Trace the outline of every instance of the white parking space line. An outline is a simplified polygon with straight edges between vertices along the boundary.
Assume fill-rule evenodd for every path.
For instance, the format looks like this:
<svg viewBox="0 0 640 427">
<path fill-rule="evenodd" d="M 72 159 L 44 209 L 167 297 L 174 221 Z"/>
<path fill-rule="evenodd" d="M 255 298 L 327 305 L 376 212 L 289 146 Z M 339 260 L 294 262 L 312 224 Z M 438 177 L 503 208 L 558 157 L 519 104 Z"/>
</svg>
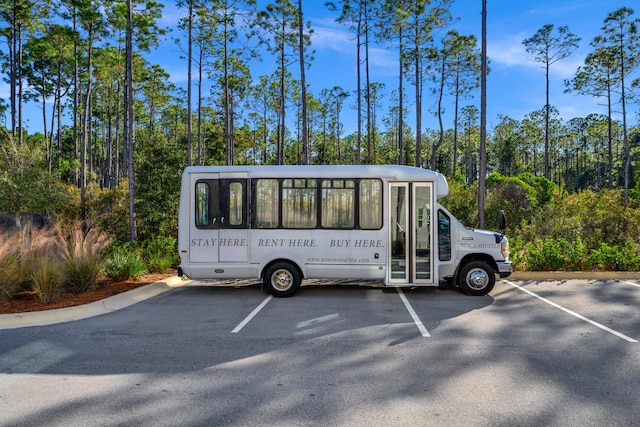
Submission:
<svg viewBox="0 0 640 427">
<path fill-rule="evenodd" d="M 622 281 L 622 282 L 633 286 L 640 287 L 640 284 L 634 283 L 627 281 Z"/>
<path fill-rule="evenodd" d="M 273 297 L 274 296 L 270 295 L 265 298 L 265 300 L 257 307 L 239 324 L 230 332 L 233 333 L 237 333 L 252 320 L 252 318 L 256 316 L 261 310 Z"/>
<path fill-rule="evenodd" d="M 583 316 L 557 304 L 518 285 L 509 281 L 504 281 L 514 287 L 548 304 L 595 326 L 601 329 L 627 341 L 633 343 L 637 343 L 638 341 L 623 334 L 594 321 Z"/>
<path fill-rule="evenodd" d="M 406 297 L 400 288 L 401 287 L 395 287 L 400 297 L 411 316 L 414 322 L 418 328 L 421 333 L 422 337 L 431 337 L 429 333 L 424 325 L 414 310 Z"/>
</svg>

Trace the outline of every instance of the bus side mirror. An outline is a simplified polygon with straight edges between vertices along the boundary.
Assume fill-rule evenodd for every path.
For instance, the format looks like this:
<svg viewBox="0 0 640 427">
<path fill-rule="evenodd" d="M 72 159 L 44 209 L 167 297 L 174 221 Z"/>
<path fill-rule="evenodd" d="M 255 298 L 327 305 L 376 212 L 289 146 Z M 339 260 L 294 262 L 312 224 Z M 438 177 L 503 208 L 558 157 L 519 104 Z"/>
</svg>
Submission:
<svg viewBox="0 0 640 427">
<path fill-rule="evenodd" d="M 496 243 L 500 243 L 502 240 L 504 236 L 506 227 L 506 216 L 503 210 L 500 210 L 499 213 L 498 222 L 498 226 L 501 233 L 500 235 L 496 234 L 495 236 L 496 240 Z"/>
<path fill-rule="evenodd" d="M 501 230 L 505 230 L 506 228 L 506 216 L 504 211 L 502 210 L 499 211 L 498 224 L 498 229 Z"/>
</svg>

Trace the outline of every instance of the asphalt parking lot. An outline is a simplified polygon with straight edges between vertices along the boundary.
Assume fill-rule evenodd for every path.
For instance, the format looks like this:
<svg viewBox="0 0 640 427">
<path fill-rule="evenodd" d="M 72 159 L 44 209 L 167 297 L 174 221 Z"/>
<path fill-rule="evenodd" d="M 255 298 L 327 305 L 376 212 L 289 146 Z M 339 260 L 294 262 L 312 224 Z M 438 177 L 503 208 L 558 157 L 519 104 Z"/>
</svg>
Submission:
<svg viewBox="0 0 640 427">
<path fill-rule="evenodd" d="M 633 426 L 640 417 L 640 280 L 501 280 L 489 296 L 471 298 L 455 290 L 428 288 L 385 288 L 353 283 L 337 286 L 328 283 L 304 286 L 296 296 L 284 299 L 270 298 L 258 286 L 246 282 L 240 285 L 193 282 L 158 293 L 131 306 L 70 322 L 0 330 L 0 425 L 432 425 L 608 425 Z"/>
</svg>

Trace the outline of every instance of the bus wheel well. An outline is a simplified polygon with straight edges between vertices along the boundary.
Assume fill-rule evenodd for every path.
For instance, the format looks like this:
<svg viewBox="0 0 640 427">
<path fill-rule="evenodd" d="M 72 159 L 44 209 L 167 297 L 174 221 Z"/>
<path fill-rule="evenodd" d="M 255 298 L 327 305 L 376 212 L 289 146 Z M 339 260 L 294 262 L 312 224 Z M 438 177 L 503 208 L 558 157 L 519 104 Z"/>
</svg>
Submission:
<svg viewBox="0 0 640 427">
<path fill-rule="evenodd" d="M 299 273 L 301 278 L 304 278 L 304 275 L 301 269 L 297 263 L 288 259 L 284 258 L 278 258 L 271 261 L 265 265 L 261 272 L 260 277 L 264 278 L 265 280 L 265 276 L 266 272 L 270 269 L 270 267 L 278 263 L 286 263 L 296 268 Z"/>
<path fill-rule="evenodd" d="M 454 278 L 454 282 L 457 282 L 457 277 L 462 268 L 466 265 L 471 262 L 477 261 L 481 261 L 486 263 L 496 272 L 498 271 L 498 267 L 496 262 L 494 258 L 487 254 L 477 253 L 469 254 L 464 257 L 459 264 Z"/>
</svg>

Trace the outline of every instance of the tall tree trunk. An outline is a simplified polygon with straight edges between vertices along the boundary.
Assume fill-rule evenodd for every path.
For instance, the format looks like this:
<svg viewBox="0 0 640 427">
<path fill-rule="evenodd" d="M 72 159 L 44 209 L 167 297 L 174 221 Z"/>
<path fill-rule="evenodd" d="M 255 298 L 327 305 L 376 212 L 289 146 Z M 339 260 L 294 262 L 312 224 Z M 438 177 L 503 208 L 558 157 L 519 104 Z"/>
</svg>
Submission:
<svg viewBox="0 0 640 427">
<path fill-rule="evenodd" d="M 187 96 L 187 164 L 191 167 L 193 158 L 192 151 L 193 144 L 192 141 L 192 108 L 191 104 L 192 88 L 192 44 L 193 38 L 192 34 L 193 30 L 193 0 L 189 0 L 188 3 L 189 10 L 188 25 L 188 73 Z"/>
<path fill-rule="evenodd" d="M 122 140 L 120 132 L 115 131 L 115 140 L 116 146 L 115 153 L 113 178 L 113 187 L 117 187 L 119 185 L 121 176 L 121 169 L 120 165 L 121 161 L 124 162 L 124 156 L 121 160 L 120 153 L 125 151 L 121 149 L 121 142 Z M 121 107 L 120 96 L 118 96 L 116 98 L 115 125 L 115 130 L 120 129 L 121 111 Z M 120 95 L 120 79 L 116 84 L 116 94 Z"/>
<path fill-rule="evenodd" d="M 78 137 L 79 99 L 80 101 L 79 94 L 80 87 L 79 80 L 79 75 L 78 42 L 77 38 L 74 38 L 73 46 L 74 54 L 74 66 L 73 89 L 74 94 L 73 101 L 73 110 L 72 114 L 73 120 L 73 152 L 74 164 L 77 165 L 78 155 Z M 73 172 L 73 177 L 75 185 L 78 187 L 80 186 L 79 177 L 77 166 L 75 166 Z M 73 15 L 73 27 L 74 31 L 78 31 L 77 26 L 77 18 L 74 8 Z"/>
<path fill-rule="evenodd" d="M 87 85 L 86 92 L 84 101 L 83 110 L 81 121 L 81 136 L 80 159 L 80 177 L 81 199 L 81 216 L 84 226 L 86 226 L 86 199 L 87 167 L 87 146 L 90 142 L 90 129 L 91 123 L 90 110 L 92 86 L 92 54 L 93 30 L 91 24 L 88 29 Z"/>
<path fill-rule="evenodd" d="M 58 80 L 57 107 L 57 165 L 58 169 L 60 169 L 62 158 L 63 149 L 62 140 L 62 96 L 61 89 L 62 83 L 61 68 L 61 64 L 59 64 L 58 69 Z M 65 91 L 65 93 L 68 93 L 68 87 Z"/>
<path fill-rule="evenodd" d="M 613 160 L 612 143 L 613 139 L 612 130 L 612 109 L 611 92 L 611 88 L 608 83 L 607 96 L 607 103 L 608 113 L 607 126 L 608 136 L 607 140 L 608 150 L 608 189 L 613 189 Z"/>
<path fill-rule="evenodd" d="M 455 95 L 454 118 L 454 122 L 453 145 L 453 157 L 452 174 L 455 175 L 457 168 L 457 151 L 458 129 L 459 102 L 459 75 L 456 75 L 455 84 Z"/>
<path fill-rule="evenodd" d="M 46 168 L 49 174 L 51 173 L 51 169 L 52 145 L 49 140 L 47 136 L 48 135 L 47 128 L 46 100 L 46 95 L 44 89 L 46 86 L 44 71 L 43 72 L 41 82 L 43 90 L 42 95 L 41 93 L 42 112 L 44 140 L 46 148 Z"/>
<path fill-rule="evenodd" d="M 126 97 L 125 95 L 126 115 L 125 125 L 126 133 L 126 143 L 129 147 L 128 152 L 128 167 L 129 205 L 129 228 L 130 234 L 129 239 L 131 243 L 137 241 L 137 230 L 135 216 L 135 185 L 134 162 L 135 137 L 134 126 L 133 69 L 133 36 L 132 13 L 132 0 L 127 0 L 127 20 L 126 43 Z"/>
<path fill-rule="evenodd" d="M 357 135 L 356 164 L 361 164 L 361 159 L 360 155 L 362 136 L 362 103 L 361 72 L 361 48 L 362 44 L 361 42 L 362 20 L 360 15 L 357 21 L 357 40 L 356 44 L 357 50 L 357 104 Z"/>
<path fill-rule="evenodd" d="M 299 39 L 299 50 L 300 72 L 301 85 L 302 109 L 302 164 L 307 165 L 310 163 L 310 156 L 308 128 L 307 101 L 305 69 L 305 57 L 304 28 L 302 6 L 302 0 L 298 0 Z M 360 153 L 358 149 L 357 159 L 358 157 L 357 164 L 359 162 Z"/>
<path fill-rule="evenodd" d="M 486 19 L 487 15 L 486 4 L 486 0 L 482 0 L 482 19 L 481 64 L 481 99 L 480 138 L 480 165 L 478 191 L 478 205 L 479 227 L 484 229 L 485 219 L 485 202 L 486 182 L 485 180 L 486 170 L 486 101 L 487 83 L 486 79 L 487 75 L 487 49 L 486 45 L 487 33 Z"/>
<path fill-rule="evenodd" d="M 109 84 L 109 93 L 108 98 L 109 100 L 106 115 L 107 113 L 106 124 L 107 152 L 107 156 L 106 171 L 102 174 L 104 175 L 103 184 L 106 188 L 112 189 L 113 157 L 113 136 L 112 132 L 113 120 L 113 84 Z"/>
<path fill-rule="evenodd" d="M 224 52 L 224 107 L 225 129 L 226 162 L 227 165 L 234 165 L 234 144 L 233 131 L 234 133 L 232 118 L 231 91 L 229 83 L 229 63 L 228 40 L 227 21 L 225 18 L 224 23 L 224 42 L 223 46 Z"/>
<path fill-rule="evenodd" d="M 550 117 L 549 92 L 549 63 L 547 60 L 546 65 L 546 93 L 545 116 L 545 136 L 544 159 L 544 177 L 550 180 L 549 155 L 549 121 Z"/>
<path fill-rule="evenodd" d="M 372 120 L 373 116 L 371 100 L 371 87 L 369 63 L 369 27 L 367 11 L 367 4 L 365 4 L 365 75 L 365 79 L 366 91 L 365 95 L 367 107 L 367 136 L 366 134 L 367 142 L 367 163 L 372 164 L 372 136 L 373 138 Z"/>
<path fill-rule="evenodd" d="M 398 164 L 403 166 L 404 162 L 404 153 L 403 130 L 404 125 L 403 122 L 403 71 L 403 35 L 402 26 L 399 30 L 399 50 L 400 54 L 399 63 L 399 100 L 398 123 Z"/>
<path fill-rule="evenodd" d="M 16 64 L 17 60 L 17 56 L 16 52 L 17 48 L 16 25 L 16 17 L 14 12 L 12 19 L 11 27 L 10 31 L 10 35 L 7 41 L 9 51 L 9 55 L 10 93 L 10 105 L 11 127 L 11 134 L 14 141 L 17 136 L 17 108 L 16 104 L 17 82 L 18 77 Z"/>
<path fill-rule="evenodd" d="M 414 61 L 415 71 L 415 92 L 416 114 L 416 167 L 422 167 L 422 134 L 421 130 L 422 106 L 422 95 L 421 90 L 422 86 L 422 82 L 421 61 L 416 48 Z"/>
<path fill-rule="evenodd" d="M 626 112 L 625 78 L 626 66 L 624 59 L 625 59 L 623 42 L 621 38 L 620 45 L 621 61 L 620 65 L 621 95 L 622 116 L 623 126 L 623 139 L 624 161 L 624 198 L 625 206 L 629 205 L 628 204 L 629 175 L 630 167 L 630 150 L 628 136 Z M 625 222 L 625 232 L 627 227 L 626 220 Z"/>
<path fill-rule="evenodd" d="M 197 153 L 198 151 L 197 159 L 198 165 L 204 165 L 204 152 L 202 132 L 202 103 L 203 61 L 203 48 L 202 44 L 199 44 L 199 53 L 198 76 L 198 98 L 197 133 Z"/>
<path fill-rule="evenodd" d="M 444 128 L 442 116 L 442 104 L 444 93 L 445 77 L 445 73 L 446 55 L 443 51 L 442 60 L 440 72 L 440 80 L 438 92 L 437 109 L 437 114 L 439 126 L 439 134 L 437 143 L 433 144 L 432 148 L 431 159 L 430 158 L 431 169 L 436 170 L 437 155 L 437 151 L 442 144 L 444 139 Z"/>
<path fill-rule="evenodd" d="M 286 94 L 285 85 L 285 75 L 286 71 L 285 64 L 285 46 L 284 37 L 286 29 L 286 24 L 283 16 L 281 27 L 281 33 L 282 37 L 280 52 L 280 89 L 279 110 L 278 137 L 278 165 L 285 165 L 285 98 Z"/>
<path fill-rule="evenodd" d="M 23 78 L 22 74 L 23 66 L 23 42 L 22 25 L 18 25 L 18 49 L 17 53 L 18 59 L 17 64 L 17 75 L 18 97 L 17 108 L 18 106 L 18 124 L 17 122 L 18 140 L 21 145 L 23 141 L 23 88 Z"/>
</svg>

